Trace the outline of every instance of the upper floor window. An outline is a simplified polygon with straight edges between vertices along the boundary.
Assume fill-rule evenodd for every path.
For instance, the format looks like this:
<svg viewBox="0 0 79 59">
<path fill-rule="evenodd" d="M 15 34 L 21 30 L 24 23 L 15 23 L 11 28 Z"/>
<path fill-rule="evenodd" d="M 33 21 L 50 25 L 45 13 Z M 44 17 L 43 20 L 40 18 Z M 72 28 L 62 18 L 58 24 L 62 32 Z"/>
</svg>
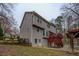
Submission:
<svg viewBox="0 0 79 59">
<path fill-rule="evenodd" d="M 43 37 L 45 34 L 45 30 L 43 30 Z"/>
<path fill-rule="evenodd" d="M 39 44 L 41 41 L 41 39 L 39 39 Z"/>
<path fill-rule="evenodd" d="M 42 23 L 42 20 L 40 20 L 40 23 Z"/>
<path fill-rule="evenodd" d="M 46 31 L 46 35 L 47 37 L 49 33 L 47 32 L 49 31 Z"/>
<path fill-rule="evenodd" d="M 37 28 L 37 32 L 39 32 L 39 28 Z"/>
<path fill-rule="evenodd" d="M 39 22 L 39 18 L 37 18 L 37 22 Z"/>
<path fill-rule="evenodd" d="M 37 22 L 40 23 L 42 23 L 42 20 L 38 18 L 37 17 Z"/>
</svg>

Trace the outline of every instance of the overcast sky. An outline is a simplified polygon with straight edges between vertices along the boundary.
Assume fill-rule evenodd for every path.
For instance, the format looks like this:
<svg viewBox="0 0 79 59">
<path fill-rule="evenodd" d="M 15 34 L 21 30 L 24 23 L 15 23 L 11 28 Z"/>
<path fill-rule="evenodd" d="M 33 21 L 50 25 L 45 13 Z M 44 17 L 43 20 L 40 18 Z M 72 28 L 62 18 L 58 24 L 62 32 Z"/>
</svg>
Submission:
<svg viewBox="0 0 79 59">
<path fill-rule="evenodd" d="M 28 3 L 24 4 L 25 3 L 21 4 L 17 4 L 14 11 L 14 17 L 16 20 L 18 24 L 18 28 L 19 27 L 23 18 L 24 14 L 24 12 L 31 11 L 35 11 L 49 21 L 53 18 L 55 19 L 55 18 L 61 14 L 61 13 L 60 9 L 63 4 L 59 3 Z"/>
</svg>

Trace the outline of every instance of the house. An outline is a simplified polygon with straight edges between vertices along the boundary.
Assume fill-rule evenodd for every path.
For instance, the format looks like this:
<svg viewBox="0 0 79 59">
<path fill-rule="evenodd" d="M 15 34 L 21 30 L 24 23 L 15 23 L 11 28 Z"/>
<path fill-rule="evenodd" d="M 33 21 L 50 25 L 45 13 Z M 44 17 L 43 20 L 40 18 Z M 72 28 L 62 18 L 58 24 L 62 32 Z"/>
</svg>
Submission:
<svg viewBox="0 0 79 59">
<path fill-rule="evenodd" d="M 79 47 L 79 21 L 78 17 L 75 17 L 69 16 L 67 23 L 68 23 L 68 28 L 67 32 L 70 33 L 72 33 L 74 36 L 74 40 L 73 38 L 74 45 L 75 47 Z"/>
<path fill-rule="evenodd" d="M 49 22 L 37 13 L 34 11 L 32 12 L 25 12 L 22 22 L 20 28 L 20 37 L 26 39 L 26 41 L 27 41 L 32 44 L 33 47 L 39 46 L 40 47 L 48 47 L 48 39 L 46 38 L 48 38 L 50 33 L 56 33 L 56 29 L 54 24 Z"/>
</svg>

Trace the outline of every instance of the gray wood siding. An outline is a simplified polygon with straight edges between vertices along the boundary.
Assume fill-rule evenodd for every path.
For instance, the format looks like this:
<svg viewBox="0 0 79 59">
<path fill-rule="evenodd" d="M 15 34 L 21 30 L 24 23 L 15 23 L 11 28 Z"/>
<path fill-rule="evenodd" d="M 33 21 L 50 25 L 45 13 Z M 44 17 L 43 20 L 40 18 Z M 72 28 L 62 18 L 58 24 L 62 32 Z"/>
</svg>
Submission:
<svg viewBox="0 0 79 59">
<path fill-rule="evenodd" d="M 22 38 L 29 39 L 32 44 L 32 46 L 48 46 L 48 42 L 45 38 L 44 40 L 43 37 L 49 37 L 47 36 L 46 35 L 46 31 L 50 32 L 48 31 L 50 31 L 54 33 L 56 33 L 56 28 L 55 30 L 54 26 L 50 25 L 50 29 L 47 25 L 49 24 L 41 18 L 34 14 L 33 15 L 33 11 L 32 13 L 26 13 L 25 17 L 21 26 L 20 31 L 20 37 Z M 37 44 L 35 43 L 35 39 L 37 39 Z M 43 35 L 43 31 L 45 31 L 45 35 Z M 35 25 L 39 27 L 35 27 L 32 25 Z M 39 29 L 39 32 L 36 30 Z M 40 43 L 39 41 L 40 38 Z M 38 20 L 39 20 L 39 21 L 38 22 Z M 41 28 L 43 29 L 40 29 Z"/>
<path fill-rule="evenodd" d="M 23 23 L 20 30 L 20 36 L 21 38 L 25 38 L 30 40 L 31 38 L 31 32 L 32 20 L 31 21 L 32 17 L 31 18 L 32 15 L 27 13 L 25 16 Z"/>
</svg>

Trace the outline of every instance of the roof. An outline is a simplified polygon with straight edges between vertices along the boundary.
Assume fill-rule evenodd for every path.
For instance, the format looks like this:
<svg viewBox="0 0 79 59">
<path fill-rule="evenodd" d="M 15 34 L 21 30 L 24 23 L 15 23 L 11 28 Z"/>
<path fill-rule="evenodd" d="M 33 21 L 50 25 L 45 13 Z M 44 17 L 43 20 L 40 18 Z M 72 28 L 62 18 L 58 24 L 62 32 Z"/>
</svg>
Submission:
<svg viewBox="0 0 79 59">
<path fill-rule="evenodd" d="M 20 26 L 21 27 L 24 20 L 25 16 L 27 13 L 31 13 L 39 17 L 47 23 L 55 27 L 56 26 L 52 23 L 51 23 L 44 18 L 40 15 L 34 11 L 30 11 L 32 12 L 25 12 L 23 19 Z"/>
</svg>

